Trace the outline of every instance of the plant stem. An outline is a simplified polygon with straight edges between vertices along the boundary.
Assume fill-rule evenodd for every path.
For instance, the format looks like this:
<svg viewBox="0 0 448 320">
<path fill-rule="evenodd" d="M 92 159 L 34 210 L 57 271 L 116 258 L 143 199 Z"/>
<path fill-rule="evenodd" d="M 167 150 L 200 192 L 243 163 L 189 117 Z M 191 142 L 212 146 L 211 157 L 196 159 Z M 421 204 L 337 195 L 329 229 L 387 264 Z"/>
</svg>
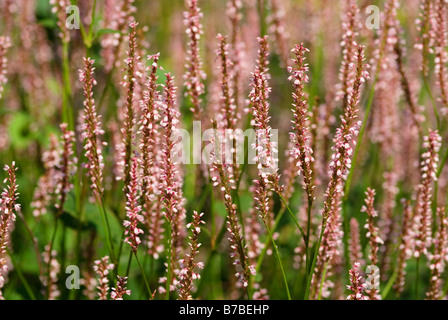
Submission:
<svg viewBox="0 0 448 320">
<path fill-rule="evenodd" d="M 133 253 L 131 249 L 130 254 L 128 260 L 126 272 L 126 277 L 128 277 L 130 270 L 132 259 Z"/>
<path fill-rule="evenodd" d="M 305 245 L 307 245 L 307 239 L 305 234 L 303 230 L 295 216 L 290 209 L 286 201 L 283 196 L 279 191 L 278 194 L 282 201 L 286 209 L 289 213 L 295 224 L 299 230 L 301 234 L 304 241 Z"/>
<path fill-rule="evenodd" d="M 385 300 L 396 279 L 398 275 L 398 273 L 396 270 L 391 277 L 386 285 L 386 286 L 381 293 L 382 299 Z"/>
<path fill-rule="evenodd" d="M 168 261 L 167 265 L 168 267 L 166 285 L 166 295 L 165 300 L 169 300 L 170 298 L 170 286 L 171 282 L 172 264 L 172 256 L 171 258 L 172 252 L 172 232 L 171 224 L 168 229 L 168 235 L 169 233 L 168 242 Z"/>
<path fill-rule="evenodd" d="M 270 229 L 268 225 L 264 219 L 263 220 L 264 224 L 270 238 L 273 245 L 274 250 L 280 267 L 283 279 L 288 300 L 291 300 L 291 297 L 288 285 L 286 276 L 284 270 L 283 265 L 281 261 L 281 258 L 279 254 L 278 247 L 273 237 Z M 250 300 L 250 295 L 249 298 Z"/>
<path fill-rule="evenodd" d="M 322 225 L 320 234 L 317 245 L 316 246 L 313 258 L 313 260 L 309 273 L 307 277 L 306 291 L 305 292 L 304 300 L 308 300 L 311 285 L 312 277 L 314 273 L 314 269 L 317 261 L 317 258 L 322 240 L 325 228 L 326 228 L 327 218 L 323 217 Z"/>
<path fill-rule="evenodd" d="M 263 248 L 259 256 L 258 257 L 256 267 L 256 273 L 259 273 L 262 263 L 271 243 L 271 238 L 269 237 L 267 237 L 264 244 Z M 275 231 L 286 209 L 283 209 L 283 210 L 279 212 L 274 222 L 272 229 L 273 233 Z"/>
<path fill-rule="evenodd" d="M 419 294 L 419 279 L 420 281 L 419 273 L 420 257 L 418 257 L 416 263 L 416 273 L 415 290 L 415 299 L 417 299 Z"/>
<path fill-rule="evenodd" d="M 117 269 L 118 265 L 118 261 L 115 256 L 113 245 L 111 237 L 111 231 L 109 223 L 107 214 L 102 200 L 101 197 L 97 197 L 97 203 L 100 211 L 102 219 L 103 227 L 105 229 L 106 235 L 106 239 L 111 259 L 116 267 Z"/>
<path fill-rule="evenodd" d="M 144 269 L 138 257 L 138 255 L 136 251 L 135 253 L 135 257 L 143 276 L 146 287 L 148 291 L 149 297 L 151 300 L 152 296 L 152 292 L 147 279 L 146 275 L 144 271 Z"/>
<path fill-rule="evenodd" d="M 12 265 L 13 265 L 14 271 L 16 271 L 19 278 L 23 284 L 31 300 L 36 300 L 36 298 L 31 288 L 21 270 L 17 262 L 11 253 L 8 248 L 6 248 L 7 254 L 10 256 Z"/>
</svg>

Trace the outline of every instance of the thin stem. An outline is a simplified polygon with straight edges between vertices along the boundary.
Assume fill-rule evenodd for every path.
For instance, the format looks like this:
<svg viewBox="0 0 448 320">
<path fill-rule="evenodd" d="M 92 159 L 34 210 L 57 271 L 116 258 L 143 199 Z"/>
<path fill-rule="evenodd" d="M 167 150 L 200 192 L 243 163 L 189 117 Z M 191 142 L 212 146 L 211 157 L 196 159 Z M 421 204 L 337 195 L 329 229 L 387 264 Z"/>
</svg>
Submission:
<svg viewBox="0 0 448 320">
<path fill-rule="evenodd" d="M 385 287 L 381 293 L 381 296 L 383 300 L 385 300 L 396 279 L 398 275 L 398 273 L 396 270 L 390 278 L 388 282 Z"/>
<path fill-rule="evenodd" d="M 307 244 L 307 239 L 305 234 L 303 230 L 295 216 L 290 209 L 287 202 L 286 201 L 283 196 L 279 191 L 278 194 L 282 201 L 286 209 L 289 213 L 295 224 L 301 233 L 303 239 L 305 243 L 306 246 Z"/>
<path fill-rule="evenodd" d="M 267 237 L 264 244 L 263 248 L 259 256 L 258 257 L 256 267 L 256 273 L 259 273 L 262 263 L 271 243 L 271 238 L 269 237 Z M 274 224 L 272 228 L 272 231 L 275 231 L 281 219 L 284 214 L 286 209 L 283 209 L 283 210 L 279 212 L 274 222 Z"/>
<path fill-rule="evenodd" d="M 325 263 L 323 272 L 321 282 L 318 296 L 318 300 L 321 300 L 323 287 L 325 285 L 323 285 L 325 281 L 328 268 L 328 263 L 329 262 Z"/>
<path fill-rule="evenodd" d="M 279 254 L 278 247 L 273 237 L 270 229 L 268 225 L 264 219 L 263 220 L 264 224 L 270 238 L 273 245 L 276 256 L 280 267 L 284 283 L 288 300 L 291 300 L 291 297 L 288 285 L 286 276 L 284 270 L 283 265 L 281 261 L 281 258 Z M 250 295 L 249 298 L 250 300 Z"/>
<path fill-rule="evenodd" d="M 131 249 L 130 254 L 128 260 L 126 272 L 126 277 L 128 277 L 130 270 L 132 260 L 133 254 L 133 253 Z"/>
<path fill-rule="evenodd" d="M 8 248 L 6 248 L 7 254 L 10 256 L 14 271 L 16 271 L 19 278 L 23 284 L 31 300 L 36 300 L 36 298 L 31 288 L 21 270 L 21 269 L 17 263 L 17 262 L 11 253 Z"/>
<path fill-rule="evenodd" d="M 172 265 L 171 261 L 172 261 L 171 255 L 172 253 L 172 234 L 171 230 L 172 230 L 171 226 L 169 226 L 168 231 L 169 236 L 168 239 L 168 261 L 167 265 L 168 269 L 167 271 L 166 290 L 166 295 L 165 300 L 169 300 L 170 298 L 170 285 L 171 281 Z"/>
<path fill-rule="evenodd" d="M 34 248 L 38 265 L 39 272 L 40 276 L 43 276 L 43 272 L 41 256 L 39 248 L 37 241 L 37 239 L 34 235 L 31 229 L 25 219 L 22 213 L 19 210 L 18 215 L 26 229 L 33 243 Z"/>
<path fill-rule="evenodd" d="M 415 298 L 416 300 L 419 294 L 419 283 L 420 277 L 419 273 L 420 257 L 417 258 L 416 267 L 416 273 L 415 290 Z"/>
<path fill-rule="evenodd" d="M 97 203 L 100 211 L 102 219 L 103 227 L 105 229 L 106 235 L 106 239 L 110 255 L 112 260 L 114 264 L 118 267 L 118 261 L 115 256 L 113 245 L 111 238 L 111 231 L 108 219 L 108 217 L 102 200 L 99 196 L 97 199 Z"/>
<path fill-rule="evenodd" d="M 437 108 L 436 102 L 431 90 L 427 77 L 423 77 L 424 86 L 431 100 L 433 109 L 437 124 L 437 129 L 440 130 L 440 119 L 439 114 Z"/>
<path fill-rule="evenodd" d="M 144 279 L 145 285 L 146 283 L 146 288 L 147 288 L 150 299 L 151 299 L 152 295 L 152 292 L 149 284 L 143 267 L 138 257 L 138 255 L 136 251 L 135 253 L 135 257 L 138 264 L 142 273 L 142 275 Z"/>
<path fill-rule="evenodd" d="M 322 226 L 321 230 L 317 245 L 316 246 L 313 258 L 313 260 L 309 273 L 307 277 L 306 291 L 305 292 L 304 300 L 308 300 L 311 286 L 312 277 L 314 273 L 314 269 L 317 261 L 317 258 L 322 240 L 325 228 L 326 228 L 327 219 L 324 217 L 323 218 Z"/>
</svg>

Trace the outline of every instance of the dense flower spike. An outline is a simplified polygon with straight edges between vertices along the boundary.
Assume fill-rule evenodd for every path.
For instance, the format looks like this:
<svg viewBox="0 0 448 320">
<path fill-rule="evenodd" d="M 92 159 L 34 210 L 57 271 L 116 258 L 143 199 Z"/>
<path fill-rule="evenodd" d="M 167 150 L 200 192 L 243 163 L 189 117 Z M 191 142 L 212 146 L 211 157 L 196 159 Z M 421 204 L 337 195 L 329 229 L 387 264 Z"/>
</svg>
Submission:
<svg viewBox="0 0 448 320">
<path fill-rule="evenodd" d="M 344 113 L 349 100 L 350 91 L 353 85 L 354 77 L 352 65 L 356 61 L 355 57 L 356 47 L 357 27 L 357 17 L 358 9 L 354 0 L 347 0 L 346 5 L 346 16 L 342 26 L 343 32 L 341 44 L 343 57 L 339 76 L 340 84 L 337 85 L 337 98 L 343 102 L 342 109 Z"/>
<path fill-rule="evenodd" d="M 168 244 L 170 248 L 169 266 L 168 270 L 172 282 L 174 279 L 174 274 L 180 252 L 182 241 L 182 222 L 185 218 L 185 211 L 183 207 L 182 184 L 182 178 L 179 169 L 178 149 L 179 147 L 178 137 L 179 133 L 179 120 L 180 114 L 177 108 L 175 99 L 176 89 L 174 85 L 174 79 L 170 73 L 165 74 L 166 80 L 164 90 L 164 98 L 161 125 L 163 129 L 163 136 L 162 151 L 160 184 L 159 188 L 162 193 L 162 201 L 165 211 L 164 210 L 165 217 L 169 224 L 171 242 Z M 170 290 L 174 290 L 173 286 L 170 285 Z"/>
<path fill-rule="evenodd" d="M 350 257 L 350 263 L 352 266 L 355 262 L 359 262 L 361 266 L 362 265 L 363 265 L 362 257 L 363 257 L 361 244 L 360 239 L 360 233 L 358 221 L 357 222 L 356 218 L 352 218 L 350 221 L 350 239 L 349 243 L 350 251 L 349 249 Z"/>
<path fill-rule="evenodd" d="M 133 142 L 135 138 L 136 111 L 135 102 L 136 79 L 139 75 L 137 73 L 137 67 L 136 65 L 140 63 L 140 56 L 138 56 L 136 52 L 137 46 L 137 37 L 136 30 L 138 23 L 134 21 L 129 24 L 130 31 L 129 34 L 129 47 L 127 52 L 127 58 L 125 59 L 126 71 L 122 85 L 127 90 L 126 94 L 124 122 L 124 126 L 121 130 L 123 137 L 122 147 L 120 148 L 121 152 L 123 172 L 123 178 L 125 186 L 129 184 L 130 179 L 131 161 L 133 149 Z"/>
<path fill-rule="evenodd" d="M 91 181 L 91 186 L 96 197 L 100 199 L 103 193 L 103 175 L 102 171 L 104 167 L 102 152 L 102 144 L 99 138 L 105 133 L 101 128 L 100 116 L 97 113 L 95 106 L 95 101 L 93 97 L 93 86 L 96 85 L 96 80 L 92 77 L 95 69 L 93 65 L 95 61 L 89 58 L 84 58 L 85 67 L 84 71 L 80 70 L 79 73 L 79 78 L 83 85 L 85 98 L 84 103 L 84 113 L 83 118 L 84 122 L 82 126 L 82 136 L 85 141 L 84 145 L 85 155 L 88 160 L 86 165 Z"/>
<path fill-rule="evenodd" d="M 106 256 L 98 260 L 94 261 L 94 265 L 93 268 L 96 273 L 97 273 L 98 277 L 98 288 L 97 286 L 98 292 L 99 300 L 108 300 L 109 290 L 110 290 L 109 283 L 109 279 L 108 275 L 110 270 L 113 270 L 114 266 L 114 265 L 109 263 L 109 258 L 110 257 Z"/>
<path fill-rule="evenodd" d="M 9 37 L 1 36 L 0 39 L 0 99 L 2 98 L 2 94 L 4 89 L 4 87 L 8 81 L 7 75 L 8 73 L 8 60 L 6 56 L 7 51 L 10 46 L 11 48 L 11 43 Z"/>
<path fill-rule="evenodd" d="M 50 4 L 52 5 L 52 11 L 57 17 L 57 22 L 59 29 L 59 36 L 63 42 L 69 42 L 70 40 L 70 35 L 69 30 L 66 25 L 67 15 L 66 11 L 67 7 L 71 5 L 71 2 L 68 0 L 50 0 Z"/>
<path fill-rule="evenodd" d="M 56 176 L 57 178 L 55 192 L 58 198 L 55 206 L 58 210 L 58 215 L 62 214 L 64 205 L 66 201 L 68 194 L 73 187 L 72 183 L 70 181 L 70 177 L 74 174 L 76 167 L 77 159 L 74 155 L 75 132 L 68 130 L 68 125 L 65 123 L 63 123 L 59 126 L 62 132 L 61 139 L 60 153 L 59 158 L 60 160 L 57 166 Z"/>
<path fill-rule="evenodd" d="M 50 245 L 46 245 L 43 253 L 42 254 L 43 258 L 43 262 L 47 265 L 49 270 L 48 275 L 44 275 L 41 280 L 45 288 L 47 288 L 46 296 L 49 300 L 53 300 L 57 299 L 60 295 L 60 291 L 58 288 L 58 279 L 61 267 L 59 262 L 57 258 L 57 250 L 52 250 Z"/>
<path fill-rule="evenodd" d="M 375 190 L 368 188 L 365 194 L 366 194 L 365 205 L 360 209 L 367 214 L 367 222 L 364 227 L 367 229 L 366 237 L 369 239 L 370 251 L 369 257 L 370 265 L 377 266 L 378 262 L 378 257 L 379 245 L 383 244 L 383 240 L 379 237 L 379 230 L 376 226 L 374 221 L 378 214 L 374 207 L 375 194 Z M 377 289 L 373 288 L 366 290 L 370 300 L 380 300 L 381 298 Z"/>
<path fill-rule="evenodd" d="M 308 105 L 304 90 L 304 86 L 309 80 L 307 73 L 309 69 L 306 61 L 305 54 L 310 51 L 302 45 L 296 45 L 292 52 L 295 56 L 294 62 L 294 66 L 289 66 L 287 71 L 291 74 L 288 79 L 293 83 L 294 88 L 293 97 L 293 132 L 290 133 L 290 138 L 293 143 L 293 148 L 290 155 L 295 159 L 298 174 L 303 176 L 304 188 L 306 192 L 308 200 L 308 206 L 311 206 L 314 200 L 314 191 L 312 167 L 314 162 L 313 151 L 310 147 L 310 135 L 307 122 L 308 118 Z"/>
<path fill-rule="evenodd" d="M 203 81 L 206 76 L 202 69 L 202 64 L 199 47 L 200 47 L 199 41 L 203 32 L 200 21 L 203 16 L 198 5 L 198 0 L 185 0 L 188 11 L 184 11 L 184 21 L 186 28 L 186 34 L 188 38 L 186 64 L 186 70 L 184 76 L 186 91 L 186 95 L 190 98 L 192 105 L 191 111 L 194 113 L 195 120 L 200 121 L 201 119 L 201 96 L 204 92 L 204 86 Z"/>
<path fill-rule="evenodd" d="M 275 49 L 277 50 L 277 54 L 280 56 L 282 65 L 285 67 L 288 63 L 288 44 L 289 36 L 288 31 L 285 24 L 285 9 L 282 5 L 282 1 L 276 0 L 271 0 L 269 1 L 271 12 L 267 19 L 269 24 L 269 33 L 273 35 L 273 41 L 275 41 Z"/>
<path fill-rule="evenodd" d="M 421 10 L 420 15 L 416 22 L 417 27 L 420 32 L 420 38 L 418 42 L 415 46 L 415 48 L 422 51 L 422 59 L 421 70 L 424 76 L 428 76 L 429 68 L 428 64 L 429 62 L 429 53 L 432 43 L 433 38 L 430 36 L 431 32 L 431 20 L 433 15 L 434 7 L 435 2 L 431 0 L 421 0 L 421 4 L 420 6 Z"/>
<path fill-rule="evenodd" d="M 47 209 L 51 202 L 57 183 L 57 167 L 60 162 L 60 156 L 58 138 L 54 135 L 50 135 L 50 145 L 48 149 L 42 155 L 42 161 L 45 171 L 43 175 L 39 178 L 38 183 L 33 196 L 33 201 L 31 202 L 31 206 L 33 209 L 33 215 L 37 218 L 47 213 Z"/>
<path fill-rule="evenodd" d="M 52 0 L 42 7 L 43 0 L 0 0 L 0 158 L 16 163 L 0 173 L 6 189 L 0 195 L 0 299 L 124 300 L 129 299 L 302 299 L 306 300 L 447 299 L 448 227 L 448 126 L 448 0 L 341 0 L 220 0 L 147 1 L 121 0 L 86 1 Z M 63 280 L 61 274 L 67 266 L 77 266 L 72 275 Z M 362 93 L 370 72 L 372 76 L 366 97 Z M 180 78 L 182 88 L 176 89 L 173 74 Z"/>
<path fill-rule="evenodd" d="M 437 0 L 435 6 L 435 20 L 436 24 L 433 37 L 434 37 L 435 68 L 434 71 L 437 78 L 437 82 L 440 90 L 440 100 L 443 105 L 443 111 L 446 115 L 448 112 L 448 79 L 446 74 L 447 72 L 448 55 L 447 51 L 448 43 L 447 8 L 447 4 L 445 0 Z"/>
<path fill-rule="evenodd" d="M 431 227 L 432 225 L 432 212 L 431 208 L 432 200 L 432 182 L 438 180 L 436 175 L 438 167 L 439 159 L 438 153 L 440 149 L 442 139 L 437 130 L 435 131 L 430 130 L 429 135 L 424 137 L 423 147 L 427 151 L 422 154 L 421 159 L 422 157 L 420 172 L 421 170 L 421 181 L 418 188 L 417 203 L 417 211 L 414 218 L 414 227 L 416 234 L 414 257 L 418 258 L 423 254 L 427 254 L 427 249 L 431 243 L 432 233 Z"/>
<path fill-rule="evenodd" d="M 351 165 L 351 158 L 353 153 L 353 149 L 352 145 L 356 143 L 356 136 L 358 135 L 361 121 L 357 121 L 358 106 L 361 92 L 361 86 L 369 76 L 367 71 L 368 65 L 364 65 L 364 47 L 356 45 L 357 50 L 354 61 L 357 61 L 357 66 L 355 80 L 349 96 L 347 107 L 341 119 L 342 123 L 341 127 L 337 129 L 334 141 L 332 160 L 329 166 L 330 168 L 329 173 L 330 179 L 325 194 L 325 198 L 322 213 L 322 222 L 321 233 L 322 237 L 326 233 L 327 223 L 334 230 L 339 230 L 338 226 L 339 220 L 337 212 L 339 211 L 339 201 L 343 191 L 343 182 Z M 317 267 L 313 272 L 315 273 L 312 279 L 315 296 L 319 291 L 317 289 L 320 283 L 320 276 L 323 272 L 324 260 L 328 259 L 325 241 L 322 241 L 322 245 L 319 248 L 319 254 L 317 260 Z M 331 226 L 333 221 L 336 225 Z"/>
<path fill-rule="evenodd" d="M 360 266 L 360 262 L 355 262 L 352 269 L 349 271 L 350 277 L 350 281 L 351 285 L 347 285 L 347 289 L 353 292 L 347 297 L 347 300 L 367 300 L 367 297 L 363 295 L 364 290 L 364 286 L 362 277 L 359 270 Z"/>
<path fill-rule="evenodd" d="M 237 140 L 235 133 L 236 126 L 240 116 L 237 112 L 237 110 L 234 98 L 234 89 L 232 86 L 232 63 L 229 57 L 229 46 L 227 43 L 227 38 L 222 36 L 221 34 L 218 34 L 217 38 L 219 42 L 219 46 L 217 50 L 217 55 L 221 62 L 221 83 L 220 106 L 216 115 L 218 128 L 223 134 L 228 136 L 228 140 L 224 142 L 230 144 L 230 156 L 226 159 L 226 163 L 231 163 L 227 168 L 229 172 L 229 178 L 235 177 L 235 180 L 238 180 L 238 170 L 239 168 L 236 150 L 237 144 L 242 142 Z"/>
<path fill-rule="evenodd" d="M 120 55 L 120 46 L 129 23 L 135 19 L 131 15 L 137 10 L 133 4 L 135 0 L 105 0 L 104 7 L 104 15 L 103 28 L 107 29 L 120 31 L 120 33 L 105 34 L 101 41 L 102 50 L 101 54 L 104 59 L 105 69 L 109 73 L 113 67 L 117 67 L 119 63 L 118 59 Z"/>
<path fill-rule="evenodd" d="M 400 237 L 399 254 L 396 268 L 397 272 L 397 277 L 394 283 L 394 290 L 399 294 L 403 293 L 405 283 L 406 273 L 406 262 L 412 255 L 412 250 L 411 252 L 413 242 L 412 223 L 412 208 L 409 201 L 403 200 L 403 207 L 404 205 L 403 213 L 401 235 Z"/>
<path fill-rule="evenodd" d="M 19 193 L 17 191 L 18 187 L 16 179 L 16 174 L 17 168 L 13 162 L 11 166 L 5 165 L 4 170 L 7 172 L 8 176 L 4 181 L 4 183 L 8 183 L 1 194 L 0 203 L 0 300 L 3 300 L 2 290 L 5 284 L 8 271 L 7 256 L 7 248 L 11 230 L 13 229 L 16 218 L 16 214 L 20 211 L 21 208 L 17 201 Z"/>
<path fill-rule="evenodd" d="M 230 234 L 229 240 L 231 244 L 231 257 L 235 266 L 241 266 L 241 270 L 236 273 L 238 284 L 244 287 L 248 286 L 251 275 L 255 274 L 255 268 L 249 264 L 249 260 L 247 254 L 247 248 L 242 233 L 237 211 L 237 205 L 233 202 L 231 192 L 232 188 L 235 188 L 232 183 L 233 181 L 228 178 L 225 167 L 222 160 L 221 149 L 222 144 L 217 135 L 211 137 L 211 143 L 214 147 L 214 152 L 212 152 L 212 165 L 210 171 L 212 181 L 214 186 L 220 186 L 224 200 L 225 207 L 227 212 L 227 221 L 228 227 L 227 229 Z"/>
<path fill-rule="evenodd" d="M 269 57 L 268 36 L 262 38 L 258 38 L 259 48 L 257 63 L 251 84 L 252 89 L 249 96 L 252 107 L 253 118 L 252 123 L 255 129 L 256 141 L 252 147 L 256 150 L 255 160 L 258 170 L 258 179 L 259 185 L 272 183 L 274 188 L 280 193 L 281 189 L 279 185 L 278 166 L 278 154 L 276 142 L 273 140 L 272 129 L 270 125 L 269 104 L 269 95 L 272 89 L 268 83 L 270 76 L 268 72 Z M 267 202 L 262 206 L 266 207 Z M 269 189 L 266 185 L 266 191 Z"/>
<path fill-rule="evenodd" d="M 123 300 L 124 295 L 126 295 L 130 296 L 131 294 L 131 290 L 127 289 L 126 286 L 128 278 L 129 277 L 121 277 L 117 275 L 118 280 L 116 286 L 117 287 L 112 288 L 111 296 L 112 300 Z"/>
<path fill-rule="evenodd" d="M 141 240 L 139 235 L 144 233 L 142 229 L 138 225 L 143 222 L 144 218 L 141 213 L 142 209 L 139 201 L 140 197 L 139 194 L 140 190 L 139 181 L 140 183 L 139 174 L 139 160 L 135 155 L 131 160 L 130 180 L 127 186 L 128 189 L 126 193 L 127 202 L 126 203 L 126 211 L 127 219 L 122 223 L 125 228 L 125 233 L 126 237 L 124 241 L 130 245 L 133 252 L 136 253 Z"/>
<path fill-rule="evenodd" d="M 433 254 L 430 255 L 431 262 L 429 267 L 431 271 L 430 283 L 429 288 L 426 294 L 426 298 L 429 300 L 439 300 L 442 296 L 442 276 L 445 270 L 446 258 L 448 255 L 448 218 L 446 215 L 446 208 L 438 208 L 437 212 L 439 220 L 439 225 L 437 233 L 434 239 L 434 249 Z"/>
<path fill-rule="evenodd" d="M 158 63 L 160 54 L 156 54 L 148 57 L 148 61 L 152 61 L 151 66 L 148 68 L 149 74 L 147 78 L 147 89 L 144 93 L 144 98 L 141 102 L 142 115 L 142 119 L 139 124 L 140 143 L 139 147 L 142 159 L 142 203 L 143 213 L 146 218 L 145 224 L 148 226 L 148 253 L 157 259 L 163 248 L 161 241 L 163 237 L 162 216 L 160 201 L 160 194 L 158 186 L 160 173 L 157 152 L 160 138 L 158 121 L 160 117 L 158 110 L 160 103 L 157 80 L 158 79 L 157 72 L 161 68 Z"/>
<path fill-rule="evenodd" d="M 61 214 L 69 192 L 73 187 L 70 178 L 73 174 L 76 168 L 77 159 L 74 155 L 74 151 L 75 135 L 73 131 L 68 130 L 68 126 L 65 122 L 60 125 L 62 134 L 59 142 L 54 135 L 50 135 L 50 148 L 42 154 L 42 160 L 45 170 L 44 175 L 39 178 L 38 185 L 34 193 L 31 205 L 33 209 L 33 215 L 37 218 L 47 213 L 47 209 L 52 201 L 53 196 L 58 197 L 54 201 L 54 205 L 57 210 L 57 215 Z"/>
<path fill-rule="evenodd" d="M 180 261 L 180 265 L 183 266 L 178 275 L 179 279 L 179 300 L 192 300 L 191 293 L 193 285 L 193 280 L 200 278 L 200 275 L 195 271 L 196 267 L 203 268 L 203 262 L 196 262 L 195 259 L 199 252 L 199 247 L 202 245 L 198 242 L 199 240 L 199 235 L 201 230 L 200 225 L 206 223 L 201 220 L 203 213 L 200 214 L 194 211 L 193 216 L 193 220 L 191 223 L 187 224 L 187 228 L 190 228 L 192 234 L 189 238 L 190 253 L 186 255 L 184 259 Z"/>
<path fill-rule="evenodd" d="M 243 62 L 246 55 L 245 49 L 247 45 L 242 41 L 241 26 L 241 21 L 243 17 L 241 12 L 242 6 L 241 0 L 228 0 L 226 13 L 230 23 L 229 51 L 230 53 L 229 59 L 231 60 L 230 66 L 232 75 L 232 85 L 234 96 L 234 102 L 239 115 L 241 111 L 243 103 L 242 99 L 245 88 L 242 77 L 244 73 L 244 68 L 248 66 Z"/>
</svg>

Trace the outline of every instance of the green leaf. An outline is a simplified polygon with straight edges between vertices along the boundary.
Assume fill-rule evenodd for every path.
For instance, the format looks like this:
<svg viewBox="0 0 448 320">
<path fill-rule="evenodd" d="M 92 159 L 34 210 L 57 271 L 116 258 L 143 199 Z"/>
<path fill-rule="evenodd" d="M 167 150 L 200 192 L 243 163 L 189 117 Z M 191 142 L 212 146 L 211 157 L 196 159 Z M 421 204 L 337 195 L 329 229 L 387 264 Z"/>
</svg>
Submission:
<svg viewBox="0 0 448 320">
<path fill-rule="evenodd" d="M 13 118 L 9 126 L 9 133 L 13 146 L 19 149 L 25 149 L 32 143 L 34 138 L 34 134 L 32 133 L 30 128 L 32 119 L 30 115 L 23 112 L 19 112 L 14 114 Z"/>
<path fill-rule="evenodd" d="M 46 18 L 48 19 L 43 19 L 38 21 L 37 23 L 42 26 L 46 28 L 53 29 L 53 28 L 57 28 L 57 23 L 56 19 L 50 18 Z"/>
<path fill-rule="evenodd" d="M 98 30 L 95 34 L 95 38 L 100 36 L 104 34 L 113 34 L 117 33 L 118 34 L 123 34 L 118 30 L 113 29 L 109 29 L 105 28 L 107 29 L 102 29 Z"/>
<path fill-rule="evenodd" d="M 66 227 L 76 230 L 82 230 L 80 231 L 91 230 L 96 230 L 96 228 L 95 224 L 89 221 L 85 222 L 81 222 L 80 220 L 69 213 L 67 212 L 63 212 L 63 213 L 60 217 L 60 219 Z"/>
</svg>

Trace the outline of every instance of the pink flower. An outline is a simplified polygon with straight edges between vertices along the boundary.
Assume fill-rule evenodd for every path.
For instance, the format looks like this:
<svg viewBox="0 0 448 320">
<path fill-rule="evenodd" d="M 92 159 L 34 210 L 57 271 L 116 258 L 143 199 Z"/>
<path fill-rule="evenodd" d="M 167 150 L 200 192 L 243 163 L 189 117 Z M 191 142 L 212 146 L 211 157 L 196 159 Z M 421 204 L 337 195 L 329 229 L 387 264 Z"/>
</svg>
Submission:
<svg viewBox="0 0 448 320">
<path fill-rule="evenodd" d="M 104 132 L 101 128 L 100 116 L 96 114 L 95 101 L 93 97 L 93 86 L 96 85 L 96 81 L 93 77 L 93 73 L 95 69 L 93 65 L 95 61 L 89 58 L 84 58 L 85 69 L 79 71 L 79 79 L 83 84 L 85 98 L 84 103 L 84 114 L 83 118 L 84 122 L 82 126 L 82 136 L 85 141 L 84 145 L 85 155 L 88 160 L 86 165 L 91 181 L 91 185 L 95 196 L 99 199 L 101 198 L 103 191 L 102 180 L 103 182 L 103 176 L 102 171 L 104 167 L 100 137 Z"/>
</svg>

